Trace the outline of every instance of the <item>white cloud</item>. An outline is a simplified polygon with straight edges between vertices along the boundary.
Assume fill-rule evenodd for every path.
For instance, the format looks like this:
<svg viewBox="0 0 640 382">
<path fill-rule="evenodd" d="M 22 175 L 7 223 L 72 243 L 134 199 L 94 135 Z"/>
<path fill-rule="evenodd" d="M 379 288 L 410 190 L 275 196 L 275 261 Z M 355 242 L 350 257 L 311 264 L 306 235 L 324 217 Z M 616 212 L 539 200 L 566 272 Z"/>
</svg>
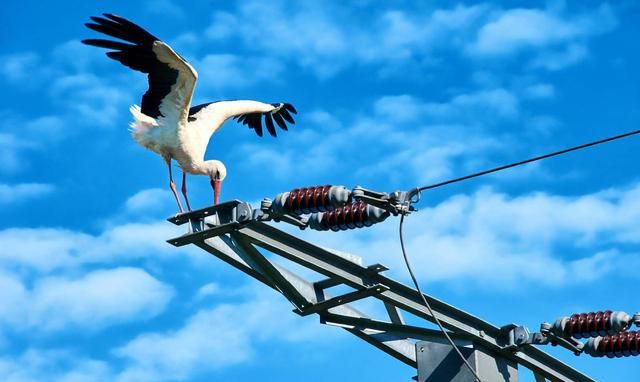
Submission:
<svg viewBox="0 0 640 382">
<path fill-rule="evenodd" d="M 38 79 L 38 73 L 42 67 L 41 57 L 36 52 L 23 52 L 0 56 L 0 72 L 10 83 L 25 83 L 28 85 L 30 80 Z"/>
<path fill-rule="evenodd" d="M 157 381 L 190 379 L 201 373 L 249 361 L 256 356 L 255 349 L 259 343 L 272 343 L 276 340 L 287 342 L 302 342 L 313 338 L 317 347 L 319 342 L 330 341 L 337 338 L 331 334 L 336 328 L 327 328 L 317 324 L 316 320 L 304 320 L 289 312 L 292 306 L 272 290 L 251 288 L 251 301 L 234 304 L 223 304 L 211 309 L 200 310 L 188 319 L 180 329 L 163 332 L 142 334 L 125 345 L 115 350 L 114 354 L 127 360 L 128 366 L 121 372 L 116 380 L 120 382 L 135 381 Z"/>
<path fill-rule="evenodd" d="M 565 53 L 571 44 L 585 45 L 588 38 L 611 30 L 617 23 L 610 7 L 605 5 L 574 17 L 566 15 L 562 6 L 551 9 L 500 9 L 490 5 L 458 5 L 443 10 L 421 5 L 409 12 L 389 6 L 381 10 L 362 9 L 358 6 L 347 8 L 331 4 L 321 4 L 309 1 L 301 1 L 293 4 L 277 1 L 267 4 L 257 1 L 244 1 L 232 12 L 215 12 L 205 35 L 216 41 L 240 40 L 250 52 L 261 52 L 263 56 L 279 57 L 284 60 L 291 61 L 321 77 L 329 77 L 350 66 L 357 64 L 374 64 L 380 66 L 380 75 L 405 73 L 411 65 L 428 66 L 438 62 L 438 51 L 449 51 L 473 58 L 500 58 L 527 50 L 536 51 L 551 48 Z M 571 49 L 565 60 L 565 66 L 582 59 Z M 365 11 L 370 13 L 366 18 L 360 17 Z"/>
<path fill-rule="evenodd" d="M 550 99 L 555 97 L 555 89 L 552 84 L 544 83 L 539 83 L 537 84 L 531 85 L 525 88 L 523 94 L 525 97 L 533 99 Z"/>
<path fill-rule="evenodd" d="M 536 68 L 542 68 L 551 71 L 556 71 L 572 65 L 581 61 L 588 56 L 588 50 L 583 44 L 573 43 L 560 50 L 543 52 L 531 61 L 530 66 Z"/>
<path fill-rule="evenodd" d="M 127 106 L 134 102 L 134 93 L 136 87 L 132 88 L 129 76 L 137 75 L 138 80 L 132 83 L 138 84 L 141 94 L 145 82 L 142 73 L 127 73 L 126 80 L 116 80 L 98 77 L 92 74 L 76 73 L 61 75 L 50 86 L 52 96 L 64 107 L 64 112 L 73 117 L 73 121 L 81 121 L 83 126 L 98 127 L 112 127 L 119 117 L 127 115 Z M 123 68 L 124 74 L 127 69 Z"/>
<path fill-rule="evenodd" d="M 605 4 L 596 9 L 574 16 L 564 14 L 562 7 L 544 10 L 536 9 L 512 9 L 495 13 L 495 17 L 480 28 L 475 41 L 467 46 L 467 51 L 473 56 L 483 58 L 496 58 L 501 59 L 524 52 L 531 52 L 533 56 L 529 61 L 529 67 L 550 70 L 559 70 L 584 60 L 588 56 L 587 39 L 608 32 L 616 26 L 617 21 L 610 6 Z"/>
<path fill-rule="evenodd" d="M 184 17 L 184 10 L 177 4 L 171 0 L 153 0 L 148 2 L 147 0 L 148 6 L 144 8 L 152 12 L 164 16 L 169 15 L 174 18 L 180 18 Z"/>
<path fill-rule="evenodd" d="M 8 276 L 0 277 L 0 284 L 8 294 L 9 300 L 0 305 L 1 321 L 18 330 L 52 331 L 71 328 L 94 331 L 106 326 L 137 320 L 146 320 L 162 312 L 173 295 L 173 290 L 144 271 L 134 268 L 121 267 L 113 269 L 93 271 L 79 278 L 57 277 L 50 277 L 38 279 L 32 289 L 28 289 L 16 277 Z"/>
<path fill-rule="evenodd" d="M 541 10 L 533 9 L 512 9 L 504 12 L 494 21 L 488 23 L 479 30 L 477 39 L 472 48 L 474 53 L 482 55 L 499 55 L 510 54 L 517 50 L 532 47 L 539 47 L 571 39 L 585 33 L 579 26 Z"/>
<path fill-rule="evenodd" d="M 170 201 L 173 197 L 167 189 L 152 188 L 139 191 L 135 194 L 126 200 L 125 207 L 128 212 L 139 213 L 143 213 L 151 215 L 150 212 L 163 210 L 166 203 Z"/>
<path fill-rule="evenodd" d="M 251 341 L 249 333 L 244 330 L 242 326 L 249 315 L 238 315 L 234 306 L 221 306 L 214 309 L 201 311 L 192 316 L 184 326 L 177 331 L 165 333 L 143 334 L 116 351 L 117 355 L 131 360 L 133 365 L 120 376 L 119 381 L 170 379 L 186 379 L 195 371 L 209 370 L 239 363 L 247 360 L 251 355 Z"/>
<path fill-rule="evenodd" d="M 595 11 L 575 17 L 570 17 L 559 14 L 552 10 L 526 9 L 510 9 L 497 14 L 496 18 L 483 26 L 478 32 L 477 39 L 470 47 L 470 51 L 474 54 L 485 56 L 501 56 L 531 48 L 538 48 L 562 44 L 580 39 L 609 30 L 615 26 L 615 19 L 609 6 L 604 5 Z"/>
<path fill-rule="evenodd" d="M 0 380 L 7 382 L 37 382 L 46 380 L 64 382 L 96 382 L 110 380 L 110 367 L 104 362 L 87 359 L 80 355 L 68 351 L 27 349 L 22 355 L 10 357 L 6 356 L 0 359 Z"/>
<path fill-rule="evenodd" d="M 500 89 L 484 90 L 469 94 L 464 94 L 454 97 L 449 104 L 427 105 L 427 108 L 431 108 L 434 115 L 442 114 L 448 116 L 463 109 L 471 111 L 475 111 L 483 114 L 487 112 L 493 112 L 498 117 L 504 117 L 508 118 L 515 117 L 518 113 L 518 100 L 509 90 L 498 88 Z"/>
<path fill-rule="evenodd" d="M 189 251 L 177 250 L 165 242 L 170 238 L 175 237 L 183 233 L 181 229 L 177 228 L 166 222 L 159 222 L 155 221 L 148 223 L 127 223 L 108 228 L 98 235 L 92 235 L 73 230 L 52 228 L 11 228 L 0 231 L 0 247 L 9 249 L 0 253 L 0 265 L 7 269 L 17 269 L 23 271 L 35 271 L 39 273 L 47 273 L 61 268 L 74 269 L 86 264 L 108 263 L 139 258 L 145 258 L 151 255 L 158 260 L 165 256 L 189 253 Z"/>
<path fill-rule="evenodd" d="M 211 54 L 206 56 L 193 64 L 198 70 L 201 85 L 206 88 L 216 90 L 234 88 L 242 88 L 252 85 L 257 82 L 277 82 L 284 68 L 281 62 L 271 57 L 251 56 L 244 57 L 230 54 Z"/>
<path fill-rule="evenodd" d="M 241 163 L 280 179 L 285 179 L 293 174 L 312 177 L 331 176 L 336 166 L 353 169 L 352 173 L 362 182 L 383 176 L 393 183 L 403 182 L 410 178 L 414 181 L 431 181 L 449 175 L 461 165 L 465 171 L 482 165 L 485 153 L 499 149 L 503 145 L 497 138 L 486 138 L 486 131 L 501 120 L 509 121 L 519 116 L 519 99 L 509 90 L 499 88 L 463 93 L 441 103 L 424 101 L 409 95 L 389 96 L 381 97 L 364 110 L 341 121 L 342 110 L 334 110 L 331 114 L 317 110 L 309 121 L 301 115 L 299 125 L 314 126 L 296 135 L 296 147 L 307 147 L 304 151 L 293 149 L 285 142 L 280 146 L 267 146 L 255 143 L 243 144 L 237 154 L 243 158 Z M 358 153 L 364 145 L 371 150 L 367 161 L 352 153 Z M 392 162 L 409 171 L 388 171 Z M 330 144 L 318 144 L 318 142 L 330 142 Z"/>
<path fill-rule="evenodd" d="M 391 67 L 401 61 L 414 56 L 423 56 L 434 49 L 453 43 L 459 43 L 486 10 L 485 6 L 468 6 L 459 5 L 450 9 L 423 9 L 411 13 L 392 9 L 377 13 L 365 19 L 359 16 L 361 11 L 358 6 L 351 10 L 338 6 L 307 1 L 294 3 L 272 2 L 267 5 L 258 1 L 247 1 L 242 3 L 234 13 L 216 12 L 206 35 L 213 40 L 226 40 L 237 37 L 251 50 L 266 52 L 271 55 L 291 60 L 321 77 L 327 77 L 356 62 L 369 63 L 382 63 Z M 253 20 L 249 24 L 244 20 Z"/>
<path fill-rule="evenodd" d="M 220 293 L 221 289 L 219 285 L 215 283 L 208 283 L 199 288 L 196 294 L 196 299 L 202 299 L 207 297 L 216 295 Z"/>
<path fill-rule="evenodd" d="M 456 195 L 433 207 L 426 207 L 406 219 L 405 236 L 408 250 L 417 273 L 425 280 L 457 283 L 463 279 L 468 286 L 509 287 L 533 285 L 551 288 L 580 283 L 587 285 L 613 275 L 638 278 L 633 272 L 640 264 L 638 259 L 640 231 L 636 223 L 640 217 L 640 185 L 622 189 L 613 189 L 577 197 L 565 197 L 540 192 L 514 197 L 488 189 L 483 189 L 472 195 Z M 403 265 L 399 252 L 397 222 L 388 221 L 367 231 L 353 231 L 343 234 L 326 235 L 305 233 L 327 246 L 337 245 L 340 249 L 357 254 L 367 254 L 367 263 L 382 262 L 390 266 L 395 274 L 404 278 Z"/>
<path fill-rule="evenodd" d="M 33 298 L 29 308 L 30 312 L 28 320 L 34 320 L 34 317 L 39 317 L 33 326 L 47 330 L 57 329 L 68 325 L 85 326 L 92 330 L 105 326 L 133 320 L 143 320 L 153 317 L 164 310 L 173 294 L 173 290 L 141 269 L 123 267 L 107 270 L 100 270 L 92 272 L 79 279 L 72 280 L 61 278 L 46 278 L 39 281 L 33 291 Z"/>
<path fill-rule="evenodd" d="M 65 119 L 55 115 L 47 115 L 45 116 L 41 116 L 27 122 L 25 124 L 22 128 L 27 130 L 26 133 L 34 140 L 42 142 L 48 142 L 60 140 L 69 131 L 65 131 Z"/>
<path fill-rule="evenodd" d="M 0 380 L 14 382 L 52 380 L 69 382 L 114 380 L 120 382 L 170 381 L 191 379 L 208 372 L 214 372 L 222 368 L 251 361 L 259 354 L 257 350 L 265 346 L 272 348 L 293 342 L 298 349 L 307 346 L 317 350 L 319 346 L 339 340 L 339 331 L 334 328 L 319 325 L 316 319 L 304 319 L 290 312 L 291 306 L 283 297 L 269 289 L 252 286 L 243 290 L 245 300 L 237 303 L 222 304 L 195 312 L 174 330 L 143 333 L 114 349 L 102 359 L 91 359 L 73 349 L 55 349 L 46 350 L 30 348 L 19 355 L 0 357 Z M 0 276 L 0 286 L 4 286 L 3 280 Z"/>
<path fill-rule="evenodd" d="M 427 118 L 432 121 L 452 120 L 456 122 L 462 122 L 466 120 L 476 120 L 481 119 L 485 121 L 503 118 L 514 118 L 519 112 L 519 100 L 511 91 L 501 88 L 481 90 L 456 95 L 446 102 L 425 102 L 409 95 L 393 96 L 382 97 L 375 102 L 374 109 L 381 115 L 397 121 L 410 121 L 422 118 Z"/>
<path fill-rule="evenodd" d="M 7 204 L 14 203 L 26 200 L 45 196 L 53 192 L 54 186 L 49 184 L 37 183 L 4 184 L 0 183 L 0 204 L 4 203 Z"/>
<path fill-rule="evenodd" d="M 23 157 L 23 152 L 34 148 L 34 143 L 20 138 L 15 134 L 9 133 L 0 133 L 0 162 L 2 165 L 0 168 L 0 173 L 15 173 L 23 170 L 26 165 L 25 160 Z"/>
</svg>

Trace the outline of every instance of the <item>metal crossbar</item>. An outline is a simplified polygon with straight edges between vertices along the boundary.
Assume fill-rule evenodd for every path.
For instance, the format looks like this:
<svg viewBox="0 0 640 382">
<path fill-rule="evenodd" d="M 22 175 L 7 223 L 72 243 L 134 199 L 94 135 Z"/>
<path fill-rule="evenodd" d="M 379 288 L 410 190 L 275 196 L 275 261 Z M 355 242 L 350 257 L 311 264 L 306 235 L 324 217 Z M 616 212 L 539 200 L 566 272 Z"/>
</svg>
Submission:
<svg viewBox="0 0 640 382">
<path fill-rule="evenodd" d="M 368 267 L 357 263 L 354 256 L 323 248 L 289 234 L 265 223 L 246 202 L 232 201 L 170 219 L 175 224 L 188 224 L 189 232 L 180 237 L 168 240 L 174 246 L 193 244 L 279 292 L 292 303 L 295 312 L 302 315 L 318 314 L 321 323 L 339 326 L 406 364 L 420 370 L 424 348 L 424 340 L 430 344 L 442 336 L 440 332 L 404 323 L 401 312 L 406 312 L 430 322 L 435 321 L 423 304 L 417 291 L 380 273 L 388 269 L 378 263 Z M 592 379 L 533 346 L 515 344 L 513 338 L 513 324 L 500 328 L 431 296 L 425 295 L 438 319 L 460 345 L 471 344 L 477 354 L 474 363 L 478 367 L 488 360 L 509 365 L 509 373 L 499 365 L 495 372 L 487 369 L 486 380 L 515 382 L 513 372 L 520 365 L 531 370 L 538 381 L 591 382 Z M 264 250 L 323 275 L 324 279 L 315 282 L 307 280 L 264 256 Z M 375 299 L 384 304 L 388 317 L 372 318 L 348 304 L 362 299 Z M 342 284 L 355 290 L 339 296 L 331 296 L 326 289 Z M 463 381 L 470 379 L 453 379 Z"/>
</svg>

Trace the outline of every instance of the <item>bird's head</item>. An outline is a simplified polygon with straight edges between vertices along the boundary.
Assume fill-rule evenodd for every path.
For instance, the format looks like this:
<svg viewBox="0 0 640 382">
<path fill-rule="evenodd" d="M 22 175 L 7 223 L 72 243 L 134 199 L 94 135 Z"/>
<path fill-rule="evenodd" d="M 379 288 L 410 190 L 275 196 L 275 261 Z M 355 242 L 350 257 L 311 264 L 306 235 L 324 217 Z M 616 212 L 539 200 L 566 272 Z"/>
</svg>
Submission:
<svg viewBox="0 0 640 382">
<path fill-rule="evenodd" d="M 218 202 L 221 186 L 222 181 L 226 178 L 227 172 L 225 165 L 221 162 L 217 160 L 210 160 L 205 162 L 206 170 L 207 174 L 210 178 L 210 182 L 214 192 L 214 204 L 218 204 Z"/>
</svg>

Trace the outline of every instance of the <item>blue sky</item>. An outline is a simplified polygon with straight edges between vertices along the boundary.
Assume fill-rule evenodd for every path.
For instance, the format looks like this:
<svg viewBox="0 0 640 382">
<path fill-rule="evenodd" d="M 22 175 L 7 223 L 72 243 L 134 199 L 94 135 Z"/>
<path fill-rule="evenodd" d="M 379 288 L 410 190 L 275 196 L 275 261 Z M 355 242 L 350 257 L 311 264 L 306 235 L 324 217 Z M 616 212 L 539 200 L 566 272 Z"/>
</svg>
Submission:
<svg viewBox="0 0 640 382">
<path fill-rule="evenodd" d="M 299 112 L 296 126 L 276 139 L 256 137 L 248 128 L 230 122 L 214 136 L 206 157 L 224 160 L 229 172 L 221 197 L 254 202 L 300 185 L 339 184 L 389 191 L 423 185 L 640 127 L 640 55 L 638 45 L 640 7 L 633 1 L 467 2 L 440 4 L 433 2 L 321 2 L 195 1 L 188 6 L 173 0 L 116 2 L 42 2 L 26 0 L 6 4 L 1 15 L 0 54 L 0 208 L 0 378 L 4 381 L 206 381 L 276 380 L 280 381 L 409 380 L 414 371 L 346 333 L 319 325 L 315 317 L 298 318 L 281 297 L 195 248 L 171 248 L 164 240 L 181 233 L 163 219 L 175 212 L 164 165 L 157 155 L 136 146 L 127 133 L 130 104 L 139 103 L 146 86 L 145 77 L 107 59 L 101 50 L 81 45 L 78 40 L 97 36 L 82 25 L 91 16 L 109 11 L 132 19 L 172 45 L 200 71 L 194 103 L 226 98 L 294 103 Z M 408 248 L 425 291 L 499 325 L 517 321 L 536 331 L 541 323 L 575 312 L 608 309 L 636 312 L 640 240 L 640 183 L 636 165 L 638 137 L 424 193 L 419 212 L 407 219 Z M 363 256 L 366 263 L 380 262 L 390 267 L 389 276 L 408 282 L 400 257 L 395 218 L 365 231 L 342 233 L 302 233 L 305 238 Z M 639 359 L 608 360 L 574 356 L 560 349 L 546 349 L 600 381 L 632 380 L 640 373 Z M 210 205 L 212 192 L 206 178 L 191 177 L 189 185 L 193 207 Z M 523 381 L 532 380 L 522 368 Z"/>
</svg>

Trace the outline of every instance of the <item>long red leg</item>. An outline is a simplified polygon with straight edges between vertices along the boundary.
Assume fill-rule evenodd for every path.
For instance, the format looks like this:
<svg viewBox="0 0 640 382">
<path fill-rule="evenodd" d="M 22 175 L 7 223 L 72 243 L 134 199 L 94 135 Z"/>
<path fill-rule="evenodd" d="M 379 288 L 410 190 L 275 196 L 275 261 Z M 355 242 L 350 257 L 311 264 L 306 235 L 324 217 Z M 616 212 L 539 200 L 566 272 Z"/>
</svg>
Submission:
<svg viewBox="0 0 640 382">
<path fill-rule="evenodd" d="M 181 213 L 184 213 L 184 210 L 179 199 L 176 189 L 175 185 L 172 178 L 172 172 L 170 160 L 166 163 L 168 163 L 170 182 L 170 187 L 174 196 L 176 200 Z"/>
<path fill-rule="evenodd" d="M 182 186 L 181 190 L 185 200 L 187 208 L 190 213 L 191 210 L 190 203 L 189 203 L 187 195 L 186 178 L 186 174 L 187 173 L 183 172 L 182 181 Z"/>
</svg>

